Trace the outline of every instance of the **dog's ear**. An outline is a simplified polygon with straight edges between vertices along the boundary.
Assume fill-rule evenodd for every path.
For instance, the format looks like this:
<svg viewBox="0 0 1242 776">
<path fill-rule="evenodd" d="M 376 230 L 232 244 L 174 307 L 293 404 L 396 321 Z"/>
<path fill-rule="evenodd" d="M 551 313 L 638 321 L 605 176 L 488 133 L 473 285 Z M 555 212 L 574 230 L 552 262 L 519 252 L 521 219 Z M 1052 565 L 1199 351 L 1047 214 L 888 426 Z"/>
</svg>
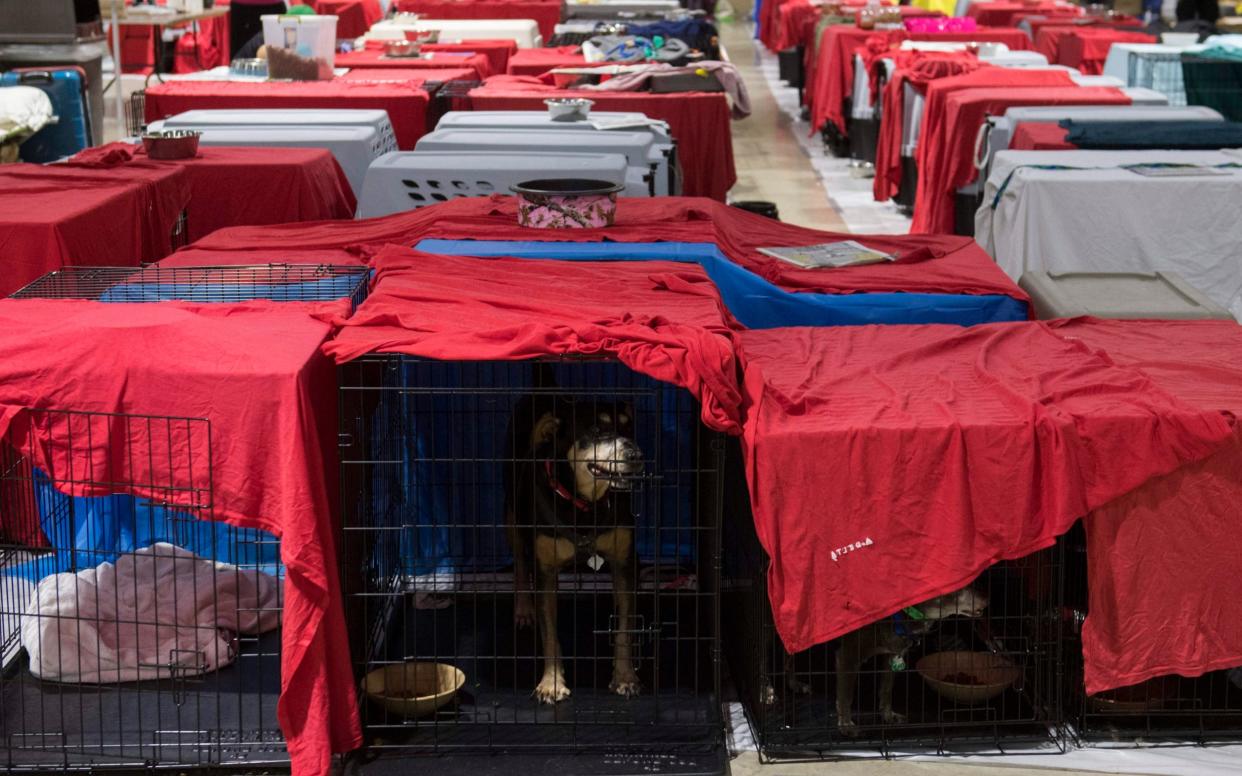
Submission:
<svg viewBox="0 0 1242 776">
<path fill-rule="evenodd" d="M 536 449 L 546 444 L 553 442 L 560 425 L 560 420 L 550 411 L 545 413 L 535 422 L 531 436 L 531 450 Z"/>
</svg>

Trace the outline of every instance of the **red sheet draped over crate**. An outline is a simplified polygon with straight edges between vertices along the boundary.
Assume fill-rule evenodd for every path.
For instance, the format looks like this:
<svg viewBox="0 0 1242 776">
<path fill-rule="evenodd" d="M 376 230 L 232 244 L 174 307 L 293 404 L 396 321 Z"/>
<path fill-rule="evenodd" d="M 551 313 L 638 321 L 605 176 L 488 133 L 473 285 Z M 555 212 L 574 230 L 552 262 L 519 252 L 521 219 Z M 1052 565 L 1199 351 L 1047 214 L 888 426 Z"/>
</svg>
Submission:
<svg viewBox="0 0 1242 776">
<path fill-rule="evenodd" d="M 384 12 L 379 0 L 302 0 L 302 4 L 310 5 L 318 14 L 338 16 L 336 35 L 338 40 L 354 39 L 366 33 L 371 26 L 383 18 Z"/>
<path fill-rule="evenodd" d="M 1153 35 L 1141 32 L 1120 30 L 1105 26 L 1045 26 L 1038 33 L 1036 39 L 1036 50 L 1045 55 L 1051 63 L 1075 68 L 1088 75 L 1101 75 L 1109 50 L 1114 43 L 1155 43 L 1158 39 Z"/>
<path fill-rule="evenodd" d="M 1121 366 L 1039 323 L 974 326 L 903 326 L 765 330 L 740 333 L 746 420 L 743 444 L 757 532 L 771 559 L 769 590 L 776 628 L 791 653 L 822 643 L 914 604 L 965 586 L 989 565 L 1046 548 L 1078 518 L 1156 477 L 1213 454 L 1234 434 L 1232 417 L 1179 399 L 1141 371 Z"/>
<path fill-rule="evenodd" d="M 1057 2 L 1044 2 L 1031 4 L 1024 2 L 1010 2 L 1006 0 L 994 0 L 987 2 L 972 2 L 968 9 L 967 17 L 975 19 L 981 25 L 994 25 L 1000 27 L 1017 27 L 1023 17 L 1029 15 L 1038 15 L 1042 16 L 1053 15 L 1071 17 L 1084 15 L 1082 9 L 1069 4 Z"/>
<path fill-rule="evenodd" d="M 728 258 L 788 290 L 839 294 L 890 291 L 962 294 L 1001 294 L 1025 301 L 1029 299 L 970 238 L 950 236 L 850 235 L 808 229 L 766 218 L 702 198 L 622 198 L 618 207 L 616 225 L 602 230 L 547 230 L 518 227 L 516 201 L 511 197 L 493 196 L 489 198 L 464 198 L 418 210 L 370 220 L 222 230 L 162 261 L 165 266 L 223 263 L 252 263 L 256 257 L 280 255 L 281 260 L 365 263 L 374 247 L 391 242 L 412 245 L 424 238 L 515 240 L 652 242 L 656 241 L 715 243 Z M 896 262 L 840 268 L 829 271 L 801 269 L 761 253 L 757 248 L 787 245 L 802 246 L 847 239 L 899 255 Z"/>
<path fill-rule="evenodd" d="M 78 168 L 64 165 L 9 164 L 0 166 L 0 296 L 6 296 L 50 271 L 73 265 L 133 266 L 162 258 L 170 252 L 172 227 L 190 200 L 192 186 L 184 170 L 149 162 L 127 165 L 123 170 Z"/>
<path fill-rule="evenodd" d="M 209 421 L 213 516 L 230 524 L 267 530 L 281 538 L 281 558 L 286 568 L 282 630 L 281 696 L 278 712 L 296 774 L 328 774 L 331 754 L 357 748 L 361 737 L 335 560 L 336 438 L 335 370 L 318 350 L 331 328 L 315 317 L 344 312 L 344 305 L 259 302 L 243 304 L 115 304 L 54 300 L 1 300 L 0 305 L 0 437 L 23 424 L 27 408 L 204 418 Z M 158 492 L 133 491 L 133 495 L 166 500 L 180 488 L 201 484 L 206 471 L 207 450 L 193 452 L 194 471 L 149 471 L 155 457 L 126 455 L 126 445 L 112 441 L 108 464 L 124 481 L 161 483 Z M 70 448 L 67 439 L 55 439 L 47 448 L 29 452 L 52 471 L 92 471 L 83 445 Z M 70 495 L 106 495 L 94 491 Z"/>
<path fill-rule="evenodd" d="M 1057 123 L 1037 122 L 1024 122 L 1015 129 L 1010 142 L 1010 150 L 1073 150 L 1077 147 L 1067 141 L 1068 130 Z"/>
<path fill-rule="evenodd" d="M 1237 529 L 1237 517 L 1242 498 L 1242 430 L 1236 430 L 1224 447 L 1212 456 L 1155 480 L 1091 513 L 1086 519 L 1090 590 L 1089 613 L 1082 632 L 1086 689 L 1091 694 L 1174 673 L 1186 676 L 1242 665 L 1242 577 L 1237 570 L 1242 553 L 1242 536 Z M 1200 411 L 1242 418 L 1242 329 L 1232 321 L 1107 321 L 1079 319 L 1052 324 L 1056 333 L 1100 352 L 1114 364 L 1141 371 L 1159 387 Z"/>
<path fill-rule="evenodd" d="M 530 76 L 537 77 L 555 68 L 562 67 L 585 67 L 587 63 L 579 45 L 536 49 L 522 49 L 511 56 L 507 68 L 507 75 Z"/>
<path fill-rule="evenodd" d="M 520 360 L 549 355 L 610 355 L 640 373 L 688 389 L 701 403 L 702 420 L 714 429 L 736 433 L 740 430 L 739 399 L 731 331 L 719 293 L 700 267 L 672 262 L 558 262 L 517 259 L 481 259 L 427 254 L 389 245 L 375 257 L 376 288 L 353 316 L 338 321 L 342 332 L 323 347 L 340 364 L 376 351 L 455 360 Z"/>
<path fill-rule="evenodd" d="M 388 57 L 383 50 L 366 48 L 335 55 L 335 67 L 361 71 L 372 69 L 386 70 L 404 68 L 422 71 L 468 68 L 474 72 L 474 79 L 481 80 L 493 74 L 491 61 L 484 53 L 450 52 L 442 52 L 429 58 L 419 57 Z M 429 80 L 435 80 L 425 73 Z"/>
</svg>

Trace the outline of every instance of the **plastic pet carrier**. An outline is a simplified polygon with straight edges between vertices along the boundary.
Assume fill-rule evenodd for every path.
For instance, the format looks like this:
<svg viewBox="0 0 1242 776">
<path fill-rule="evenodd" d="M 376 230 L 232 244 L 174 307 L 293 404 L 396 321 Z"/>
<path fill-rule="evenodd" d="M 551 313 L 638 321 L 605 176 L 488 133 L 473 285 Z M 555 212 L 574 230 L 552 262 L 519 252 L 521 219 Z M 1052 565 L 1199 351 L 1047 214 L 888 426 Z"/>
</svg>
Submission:
<svg viewBox="0 0 1242 776">
<path fill-rule="evenodd" d="M 31 409 L 0 443 L 0 622 L 4 665 L 0 680 L 0 737 L 6 771 L 217 766 L 243 768 L 288 763 L 276 712 L 280 683 L 280 637 L 283 573 L 275 536 L 215 521 L 212 502 L 211 429 L 204 419 L 94 413 Z"/>
<path fill-rule="evenodd" d="M 987 569 L 962 591 L 917 606 L 795 655 L 786 654 L 773 626 L 766 584 L 768 559 L 756 536 L 745 488 L 739 445 L 730 442 L 725 479 L 731 490 L 726 499 L 723 609 L 728 612 L 723 639 L 732 675 L 762 756 L 774 758 L 827 756 L 835 752 L 874 749 L 883 753 L 920 751 L 939 752 L 1001 749 L 1015 742 L 1054 742 L 1051 752 L 1064 751 L 1062 690 L 1063 646 L 1062 642 L 1063 550 L 1059 546 Z M 888 648 L 896 639 L 906 651 L 890 655 Z"/>
<path fill-rule="evenodd" d="M 359 218 L 370 218 L 436 204 L 456 198 L 507 194 L 512 186 L 525 181 L 544 179 L 587 179 L 619 184 L 626 183 L 628 168 L 625 156 L 617 154 L 560 153 L 528 153 L 517 155 L 503 151 L 436 152 L 417 151 L 390 153 L 376 160 L 368 170 L 359 200 Z"/>
<path fill-rule="evenodd" d="M 419 18 L 417 14 L 406 14 L 398 13 L 394 17 L 375 23 L 367 34 L 370 39 L 389 39 L 404 40 L 407 32 L 439 32 L 439 41 L 464 40 L 513 40 L 521 48 L 537 48 L 543 45 L 537 22 L 530 19 L 435 19 Z"/>
<path fill-rule="evenodd" d="M 0 86 L 29 86 L 41 89 L 51 100 L 56 121 L 46 126 L 23 142 L 20 147 L 21 160 L 31 163 L 50 163 L 72 155 L 90 146 L 92 133 L 86 72 L 82 67 L 20 68 L 0 75 Z"/>
<path fill-rule="evenodd" d="M 689 393 L 605 360 L 574 359 L 507 362 L 456 362 L 381 354 L 341 365 L 342 575 L 369 755 L 394 758 L 421 752 L 608 755 L 614 763 L 660 764 L 669 757 L 689 774 L 701 759 L 723 765 L 718 628 L 722 439 L 699 422 L 699 407 Z"/>
</svg>

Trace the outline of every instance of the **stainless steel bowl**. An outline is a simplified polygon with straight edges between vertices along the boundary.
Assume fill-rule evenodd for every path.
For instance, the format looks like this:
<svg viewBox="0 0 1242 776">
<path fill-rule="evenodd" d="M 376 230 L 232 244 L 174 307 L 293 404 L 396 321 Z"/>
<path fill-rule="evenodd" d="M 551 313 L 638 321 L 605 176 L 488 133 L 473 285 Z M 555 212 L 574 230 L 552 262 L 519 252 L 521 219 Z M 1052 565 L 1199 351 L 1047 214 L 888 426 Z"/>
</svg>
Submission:
<svg viewBox="0 0 1242 776">
<path fill-rule="evenodd" d="M 143 133 L 142 138 L 143 146 L 149 158 L 159 160 L 172 160 L 192 158 L 197 154 L 200 138 L 202 133 L 194 130 L 167 130 L 163 131 Z"/>
<path fill-rule="evenodd" d="M 385 43 L 385 56 L 390 57 L 409 58 L 419 56 L 421 49 L 421 43 L 409 40 L 396 40 Z"/>
<path fill-rule="evenodd" d="M 550 118 L 555 121 L 582 121 L 587 119 L 591 106 L 595 103 L 591 100 L 582 98 L 552 98 L 544 100 L 544 104 L 548 107 Z"/>
</svg>

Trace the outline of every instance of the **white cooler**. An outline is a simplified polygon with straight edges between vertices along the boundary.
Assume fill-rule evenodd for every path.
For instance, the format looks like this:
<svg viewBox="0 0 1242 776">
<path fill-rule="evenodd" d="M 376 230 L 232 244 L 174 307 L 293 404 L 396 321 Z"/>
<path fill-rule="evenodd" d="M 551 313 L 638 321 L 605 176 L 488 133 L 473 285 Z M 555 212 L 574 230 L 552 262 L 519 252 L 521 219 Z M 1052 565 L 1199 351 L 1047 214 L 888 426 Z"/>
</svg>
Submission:
<svg viewBox="0 0 1242 776">
<path fill-rule="evenodd" d="M 393 18 L 377 22 L 364 37 L 371 39 L 392 40 L 404 40 L 406 32 L 438 31 L 443 42 L 470 39 L 513 39 L 520 48 L 537 48 L 542 46 L 542 40 L 536 21 L 527 19 L 489 20 L 466 19 L 454 20 L 422 19 L 409 14 L 399 14 Z"/>
</svg>

